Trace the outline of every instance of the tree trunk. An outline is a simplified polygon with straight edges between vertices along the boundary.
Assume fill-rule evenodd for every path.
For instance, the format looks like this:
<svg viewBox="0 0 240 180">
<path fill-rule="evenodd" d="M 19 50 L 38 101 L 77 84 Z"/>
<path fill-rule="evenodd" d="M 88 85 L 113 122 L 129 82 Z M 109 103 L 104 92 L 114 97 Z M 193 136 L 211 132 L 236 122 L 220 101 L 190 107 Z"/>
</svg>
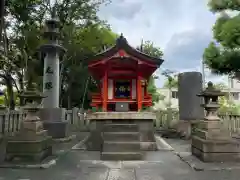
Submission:
<svg viewBox="0 0 240 180">
<path fill-rule="evenodd" d="M 71 94 L 69 93 L 67 97 L 68 97 L 67 101 L 68 100 L 67 104 L 67 108 L 70 109 L 71 109 Z"/>
<path fill-rule="evenodd" d="M 24 84 L 23 77 L 19 77 L 20 91 L 20 93 L 24 91 Z M 23 106 L 24 105 L 24 101 L 23 97 L 19 97 L 20 102 L 20 106 Z"/>
<path fill-rule="evenodd" d="M 10 110 L 14 110 L 15 108 L 15 101 L 13 89 L 12 82 L 10 78 L 8 77 L 6 81 L 7 90 L 8 98 L 9 101 L 8 102 Z"/>
</svg>

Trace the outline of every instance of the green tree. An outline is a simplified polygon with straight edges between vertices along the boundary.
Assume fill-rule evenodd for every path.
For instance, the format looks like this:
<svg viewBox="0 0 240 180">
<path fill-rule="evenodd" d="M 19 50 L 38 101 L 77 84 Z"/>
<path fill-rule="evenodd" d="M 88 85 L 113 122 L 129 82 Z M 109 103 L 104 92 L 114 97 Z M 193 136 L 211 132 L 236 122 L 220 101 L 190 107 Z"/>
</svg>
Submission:
<svg viewBox="0 0 240 180">
<path fill-rule="evenodd" d="M 1 57 L 0 62 L 1 69 L 0 74 L 1 83 L 7 87 L 8 92 L 7 94 L 10 107 L 14 109 L 16 101 L 14 90 L 15 89 L 19 92 L 24 90 L 27 86 L 33 83 L 37 83 L 42 91 L 43 61 L 45 55 L 37 52 L 38 47 L 45 42 L 42 36 L 44 22 L 55 10 L 59 18 L 61 26 L 60 29 L 61 34 L 60 36 L 61 44 L 68 50 L 66 55 L 61 60 L 61 94 L 63 107 L 71 107 L 74 105 L 79 105 L 86 80 L 88 77 L 86 62 L 86 57 L 93 55 L 112 43 L 114 33 L 111 32 L 106 23 L 102 21 L 97 17 L 97 13 L 100 4 L 105 2 L 101 0 L 92 2 L 91 0 L 82 1 L 76 0 L 71 1 L 67 0 L 58 1 L 52 7 L 49 1 L 45 0 L 25 0 L 21 1 L 13 0 L 9 0 L 7 3 L 5 16 L 3 29 L 4 53 Z M 91 89 L 93 85 L 91 82 L 89 88 Z M 77 80 L 75 77 L 79 77 Z"/>
<path fill-rule="evenodd" d="M 137 47 L 138 50 L 140 50 L 146 54 L 148 54 L 150 56 L 158 58 L 162 58 L 163 57 L 163 53 L 161 49 L 159 47 L 155 47 L 153 43 L 154 42 L 148 41 L 144 41 L 146 42 L 142 42 L 141 46 Z"/>
<path fill-rule="evenodd" d="M 239 104 L 237 104 L 232 100 L 230 96 L 231 96 L 230 93 L 226 92 L 226 95 L 221 97 L 219 97 L 219 106 L 220 104 L 219 113 L 222 114 L 227 114 L 225 113 L 234 114 L 239 114 L 240 112 L 240 108 Z M 226 84 L 222 83 L 216 83 L 214 86 L 215 88 L 220 90 L 223 91 L 228 91 L 228 86 Z"/>
<path fill-rule="evenodd" d="M 150 55 L 150 56 L 158 58 L 162 58 L 163 54 L 162 50 L 158 47 L 154 46 L 154 44 L 150 41 L 144 41 L 146 42 L 142 42 L 142 44 L 136 48 L 146 54 Z M 163 100 L 164 98 L 164 96 L 160 94 L 157 90 L 157 88 L 155 84 L 155 79 L 158 79 L 158 76 L 154 75 L 153 75 L 149 78 L 148 82 L 148 86 L 147 88 L 148 92 L 152 95 L 153 104 L 154 104 L 160 101 L 158 100 Z"/>
<path fill-rule="evenodd" d="M 167 79 L 164 83 L 163 87 L 165 88 L 169 88 L 167 89 L 172 88 L 178 88 L 178 80 L 176 76 L 172 76 L 174 77 L 170 76 L 168 77 L 167 78 Z"/>
<path fill-rule="evenodd" d="M 172 89 L 174 88 L 178 88 L 178 83 L 176 75 L 174 75 L 174 71 L 168 70 L 169 69 L 165 70 L 162 74 L 163 75 L 167 78 L 166 82 L 164 83 L 164 87 L 167 88 L 168 88 L 169 92 L 169 96 L 168 96 L 169 98 L 167 103 L 167 107 L 170 108 L 171 108 L 172 104 L 171 100 L 172 94 Z"/>
<path fill-rule="evenodd" d="M 213 28 L 213 34 L 216 41 L 210 43 L 208 47 L 206 48 L 203 56 L 205 64 L 215 73 L 222 74 L 228 74 L 236 77 L 240 80 L 240 61 L 239 63 L 240 53 L 239 49 L 240 45 L 240 14 L 239 16 L 240 6 L 239 1 L 235 0 L 210 0 L 209 5 L 212 12 L 217 13 L 221 13 L 221 16 L 217 20 Z M 236 11 L 236 16 L 230 16 L 226 14 L 226 10 L 231 11 Z"/>
</svg>

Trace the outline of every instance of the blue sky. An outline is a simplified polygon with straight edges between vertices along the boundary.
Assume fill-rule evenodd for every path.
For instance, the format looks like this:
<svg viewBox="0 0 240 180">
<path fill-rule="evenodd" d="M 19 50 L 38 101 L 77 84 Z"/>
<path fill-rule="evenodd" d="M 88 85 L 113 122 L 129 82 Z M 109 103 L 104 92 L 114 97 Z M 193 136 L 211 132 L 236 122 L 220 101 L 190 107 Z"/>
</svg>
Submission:
<svg viewBox="0 0 240 180">
<path fill-rule="evenodd" d="M 207 47 L 212 38 L 212 28 L 217 16 L 210 12 L 207 6 L 208 0 L 112 0 L 112 3 L 101 7 L 99 14 L 100 18 L 108 21 L 111 26 L 113 31 L 117 33 L 123 33 L 124 35 L 132 46 L 136 46 L 140 44 L 142 38 L 145 40 L 149 40 L 162 49 L 164 53 L 164 59 L 165 61 L 157 73 L 161 77 L 156 82 L 157 87 L 163 86 L 164 78 L 160 73 L 165 69 L 169 69 L 176 72 L 193 71 L 201 71 L 201 60 L 204 49 Z M 206 68 L 206 79 L 215 82 L 219 82 L 226 81 L 226 77 L 222 77 L 213 75 Z"/>
</svg>

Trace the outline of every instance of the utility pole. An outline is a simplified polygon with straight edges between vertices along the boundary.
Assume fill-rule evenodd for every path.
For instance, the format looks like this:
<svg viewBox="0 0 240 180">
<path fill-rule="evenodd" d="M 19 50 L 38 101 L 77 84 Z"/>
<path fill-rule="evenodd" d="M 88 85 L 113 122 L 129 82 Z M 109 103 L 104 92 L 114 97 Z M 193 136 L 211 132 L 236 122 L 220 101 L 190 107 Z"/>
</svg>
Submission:
<svg viewBox="0 0 240 180">
<path fill-rule="evenodd" d="M 202 73 L 202 84 L 204 90 L 205 88 L 205 83 L 206 85 L 205 80 L 205 65 L 203 59 L 201 59 L 201 63 Z"/>
</svg>

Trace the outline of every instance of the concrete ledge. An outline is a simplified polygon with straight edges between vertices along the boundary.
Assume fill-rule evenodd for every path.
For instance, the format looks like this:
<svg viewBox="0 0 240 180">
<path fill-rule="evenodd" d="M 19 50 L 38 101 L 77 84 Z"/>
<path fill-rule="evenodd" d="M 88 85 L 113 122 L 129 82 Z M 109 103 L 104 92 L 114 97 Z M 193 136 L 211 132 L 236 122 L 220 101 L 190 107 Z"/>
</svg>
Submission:
<svg viewBox="0 0 240 180">
<path fill-rule="evenodd" d="M 222 162 L 207 162 L 209 163 L 203 162 L 196 157 L 194 156 L 189 152 L 175 152 L 175 153 L 183 162 L 187 163 L 190 167 L 196 171 L 212 171 L 231 170 L 239 170 L 240 168 L 240 163 L 236 162 L 220 163 Z"/>
<path fill-rule="evenodd" d="M 88 139 L 89 139 L 90 135 L 87 135 L 85 138 L 71 148 L 73 150 L 86 150 L 87 149 L 85 144 Z"/>
<path fill-rule="evenodd" d="M 96 112 L 87 115 L 87 120 L 119 120 L 123 119 L 132 120 L 136 119 L 137 120 L 152 120 L 156 119 L 156 114 L 151 112 Z"/>
<path fill-rule="evenodd" d="M 55 165 L 56 165 L 57 159 L 58 158 L 52 158 L 50 159 L 44 161 L 44 162 L 36 164 L 18 164 L 6 163 L 0 164 L 0 168 L 6 168 L 21 169 L 47 169 Z"/>
<path fill-rule="evenodd" d="M 167 143 L 162 137 L 155 135 L 155 138 L 158 151 L 159 150 L 162 150 L 165 151 L 163 150 L 168 151 L 174 151 L 174 148 Z"/>
<path fill-rule="evenodd" d="M 74 139 L 76 139 L 77 136 L 76 135 L 72 135 L 64 138 L 53 139 L 53 142 L 58 143 L 68 142 Z"/>
</svg>

